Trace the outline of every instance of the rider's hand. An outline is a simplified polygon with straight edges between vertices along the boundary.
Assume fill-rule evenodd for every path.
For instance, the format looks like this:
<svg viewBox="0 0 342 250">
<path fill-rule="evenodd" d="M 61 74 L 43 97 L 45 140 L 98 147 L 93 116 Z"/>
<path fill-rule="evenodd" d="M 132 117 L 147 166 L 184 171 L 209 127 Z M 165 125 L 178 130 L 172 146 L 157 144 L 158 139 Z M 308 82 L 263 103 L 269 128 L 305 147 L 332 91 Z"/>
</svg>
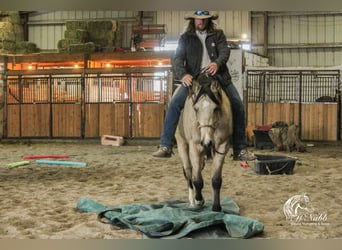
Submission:
<svg viewBox="0 0 342 250">
<path fill-rule="evenodd" d="M 192 79 L 193 79 L 192 75 L 188 74 L 187 74 L 183 76 L 182 81 L 183 86 L 187 87 L 192 85 Z"/>
<path fill-rule="evenodd" d="M 206 72 L 207 72 L 212 75 L 215 75 L 218 69 L 218 65 L 214 62 L 212 62 L 207 66 L 205 68 Z"/>
</svg>

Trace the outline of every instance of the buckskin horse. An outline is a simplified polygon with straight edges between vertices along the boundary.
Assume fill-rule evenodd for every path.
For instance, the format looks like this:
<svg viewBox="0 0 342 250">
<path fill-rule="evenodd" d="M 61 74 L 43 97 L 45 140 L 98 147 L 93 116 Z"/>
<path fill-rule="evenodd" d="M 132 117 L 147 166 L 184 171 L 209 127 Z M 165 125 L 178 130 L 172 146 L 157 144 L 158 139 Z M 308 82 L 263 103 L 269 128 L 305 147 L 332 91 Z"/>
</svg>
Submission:
<svg viewBox="0 0 342 250">
<path fill-rule="evenodd" d="M 206 160 L 212 157 L 212 186 L 214 195 L 212 211 L 221 211 L 220 198 L 220 193 L 222 182 L 222 168 L 226 154 L 229 149 L 229 142 L 233 131 L 231 106 L 228 98 L 222 89 L 218 80 L 205 73 L 200 73 L 193 82 L 192 87 L 186 100 L 184 108 L 181 114 L 176 133 L 175 135 L 177 143 L 179 155 L 183 163 L 183 171 L 187 182 L 189 193 L 189 201 L 191 207 L 201 207 L 204 203 L 204 199 L 202 195 L 203 182 L 202 173 Z"/>
</svg>

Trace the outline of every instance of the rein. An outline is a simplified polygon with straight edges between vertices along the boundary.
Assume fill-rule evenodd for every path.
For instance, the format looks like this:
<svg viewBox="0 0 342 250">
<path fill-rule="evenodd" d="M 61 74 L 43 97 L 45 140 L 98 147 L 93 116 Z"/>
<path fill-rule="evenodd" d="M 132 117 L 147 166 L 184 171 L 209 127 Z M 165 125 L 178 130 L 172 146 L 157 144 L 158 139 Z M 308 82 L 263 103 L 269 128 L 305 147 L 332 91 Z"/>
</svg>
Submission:
<svg viewBox="0 0 342 250">
<path fill-rule="evenodd" d="M 226 149 L 223 153 L 218 151 L 214 148 L 215 153 L 217 153 L 221 155 L 226 155 L 226 153 L 227 153 L 229 149 L 227 147 Z"/>
</svg>

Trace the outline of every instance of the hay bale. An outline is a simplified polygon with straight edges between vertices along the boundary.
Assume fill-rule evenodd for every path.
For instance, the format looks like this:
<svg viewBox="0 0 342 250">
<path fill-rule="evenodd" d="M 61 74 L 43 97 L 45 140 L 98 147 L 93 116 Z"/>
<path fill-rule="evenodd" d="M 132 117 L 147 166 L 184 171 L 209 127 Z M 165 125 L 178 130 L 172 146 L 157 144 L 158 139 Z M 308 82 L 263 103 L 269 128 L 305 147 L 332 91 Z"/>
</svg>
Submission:
<svg viewBox="0 0 342 250">
<path fill-rule="evenodd" d="M 62 39 L 58 41 L 57 44 L 58 52 L 69 52 L 69 48 L 70 44 L 68 39 Z"/>
<path fill-rule="evenodd" d="M 69 48 L 69 52 L 74 53 L 82 52 L 91 53 L 95 51 L 95 44 L 92 42 L 88 42 L 86 43 L 74 44 L 70 44 Z"/>
<path fill-rule="evenodd" d="M 57 47 L 60 52 L 61 48 L 64 52 L 69 51 L 69 49 L 70 45 L 77 44 L 82 44 L 82 42 L 81 42 L 77 39 L 62 39 L 57 42 Z"/>
<path fill-rule="evenodd" d="M 87 21 L 66 21 L 66 29 L 69 30 L 75 30 L 80 29 L 87 30 Z"/>
<path fill-rule="evenodd" d="M 1 55 L 12 54 L 7 51 L 8 50 L 2 49 L 0 48 L 0 53 Z"/>
<path fill-rule="evenodd" d="M 0 30 L 2 31 L 9 32 L 13 32 L 13 24 L 9 22 L 0 22 Z"/>
<path fill-rule="evenodd" d="M 67 43 L 66 39 L 62 39 L 57 42 L 57 46 L 58 50 L 65 48 L 68 46 Z"/>
<path fill-rule="evenodd" d="M 14 24 L 13 27 L 14 32 L 15 36 L 15 40 L 16 42 L 23 41 L 24 39 L 24 29 L 22 25 L 18 24 Z"/>
<path fill-rule="evenodd" d="M 21 21 L 20 16 L 18 11 L 1 11 L 0 14 L 0 22 L 9 22 L 13 24 L 21 24 Z"/>
<path fill-rule="evenodd" d="M 6 31 L 0 30 L 0 42 L 6 41 L 10 41 L 15 42 L 16 40 L 15 33 Z"/>
<path fill-rule="evenodd" d="M 95 31 L 112 31 L 113 25 L 112 21 L 110 20 L 104 20 L 100 21 L 96 20 L 89 20 L 87 23 L 87 30 L 91 33 Z"/>
<path fill-rule="evenodd" d="M 116 21 L 108 20 L 89 20 L 85 21 L 66 21 L 66 30 L 64 34 L 64 39 L 58 42 L 57 47 L 60 52 L 88 52 L 101 51 L 101 49 L 105 47 L 109 47 L 113 46 L 113 42 L 115 37 L 113 30 L 117 30 L 117 25 Z"/>
<path fill-rule="evenodd" d="M 106 39 L 92 39 L 91 41 L 100 46 L 100 47 L 104 47 L 113 46 L 113 40 L 108 38 Z"/>
<path fill-rule="evenodd" d="M 70 39 L 77 40 L 79 44 L 80 43 L 84 43 L 87 42 L 88 36 L 88 31 L 87 31 L 83 29 L 78 29 L 74 30 L 65 30 L 64 36 L 66 39 Z"/>
<path fill-rule="evenodd" d="M 115 47 L 120 47 L 122 46 L 123 34 L 123 26 L 120 22 L 116 22 L 116 30 L 113 36 L 113 42 Z"/>
<path fill-rule="evenodd" d="M 20 53 L 24 54 L 31 53 L 35 53 L 40 51 L 37 47 L 35 43 L 27 41 L 20 41 L 16 43 L 16 53 Z"/>
<path fill-rule="evenodd" d="M 0 43 L 0 49 L 3 49 L 9 51 L 9 52 L 14 53 L 16 49 L 16 43 L 13 41 L 4 41 Z"/>
<path fill-rule="evenodd" d="M 99 45 L 102 47 L 112 46 L 113 45 L 113 41 L 114 35 L 112 31 L 108 31 L 106 32 L 99 30 L 95 30 L 93 31 L 89 31 L 89 41 L 93 41 L 94 43 Z"/>
</svg>

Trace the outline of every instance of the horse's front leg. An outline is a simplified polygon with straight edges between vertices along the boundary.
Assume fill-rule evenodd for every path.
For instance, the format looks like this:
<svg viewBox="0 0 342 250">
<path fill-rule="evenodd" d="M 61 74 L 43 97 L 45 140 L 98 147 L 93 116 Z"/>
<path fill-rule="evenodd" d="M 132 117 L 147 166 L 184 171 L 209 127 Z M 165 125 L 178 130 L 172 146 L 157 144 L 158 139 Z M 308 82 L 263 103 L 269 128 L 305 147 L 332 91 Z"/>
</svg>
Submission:
<svg viewBox="0 0 342 250">
<path fill-rule="evenodd" d="M 176 133 L 175 137 L 176 137 L 179 155 L 182 160 L 183 164 L 183 173 L 187 183 L 189 195 L 189 199 L 190 207 L 195 207 L 194 194 L 192 180 L 192 168 L 189 157 L 189 146 L 185 141 L 180 135 L 179 133 Z"/>
<path fill-rule="evenodd" d="M 200 146 L 196 144 L 192 143 L 190 146 L 189 151 L 190 159 L 192 167 L 192 180 L 193 186 L 195 190 L 195 206 L 199 207 L 203 206 L 204 202 L 205 202 L 203 196 L 202 197 L 203 181 L 202 174 L 201 172 L 204 166 L 204 157 L 201 150 Z"/>
<path fill-rule="evenodd" d="M 227 150 L 227 145 L 224 143 L 219 146 L 216 150 L 217 151 L 213 159 L 212 178 L 212 186 L 214 195 L 214 199 L 212 209 L 214 211 L 221 211 L 220 198 L 220 192 L 222 184 L 222 168 L 224 161 L 225 157 L 225 153 Z"/>
</svg>

